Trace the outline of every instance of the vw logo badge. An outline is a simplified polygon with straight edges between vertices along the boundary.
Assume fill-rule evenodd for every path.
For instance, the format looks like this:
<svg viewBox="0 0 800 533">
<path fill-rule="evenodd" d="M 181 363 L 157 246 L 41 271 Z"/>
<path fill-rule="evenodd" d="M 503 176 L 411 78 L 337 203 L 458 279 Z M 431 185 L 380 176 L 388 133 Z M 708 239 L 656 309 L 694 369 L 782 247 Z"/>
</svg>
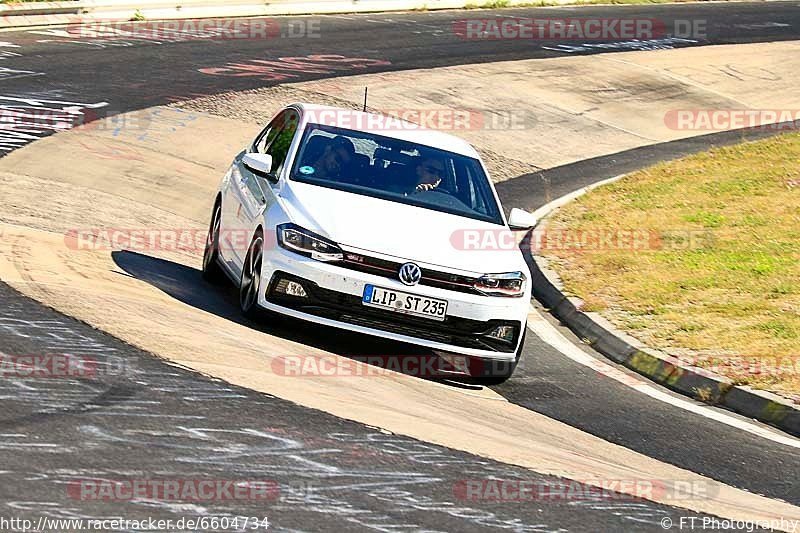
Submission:
<svg viewBox="0 0 800 533">
<path fill-rule="evenodd" d="M 405 263 L 400 267 L 398 275 L 400 280 L 403 284 L 411 286 L 417 284 L 421 278 L 421 270 L 418 265 L 411 263 Z"/>
</svg>

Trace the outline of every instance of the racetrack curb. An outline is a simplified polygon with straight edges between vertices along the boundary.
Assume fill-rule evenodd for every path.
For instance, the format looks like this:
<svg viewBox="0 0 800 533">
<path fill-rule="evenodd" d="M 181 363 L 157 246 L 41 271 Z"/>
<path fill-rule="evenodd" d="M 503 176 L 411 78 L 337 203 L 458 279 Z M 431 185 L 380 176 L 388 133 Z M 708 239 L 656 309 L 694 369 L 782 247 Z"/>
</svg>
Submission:
<svg viewBox="0 0 800 533">
<path fill-rule="evenodd" d="M 530 233 L 523 242 L 523 254 L 531 272 L 533 296 L 565 325 L 587 344 L 610 359 L 629 368 L 659 384 L 704 403 L 724 407 L 739 414 L 776 427 L 794 436 L 800 437 L 800 410 L 787 400 L 771 393 L 733 384 L 729 379 L 704 369 L 687 365 L 678 359 L 647 348 L 635 340 L 616 330 L 598 315 L 581 311 L 577 302 L 562 292 L 558 276 L 548 268 L 542 258 L 534 255 L 526 244 L 530 238 Z M 540 221 L 536 228 L 546 223 L 546 217 L 560 207 L 595 188 L 616 181 L 625 175 L 620 175 L 580 189 L 555 200 L 536 210 L 534 214 Z"/>
</svg>

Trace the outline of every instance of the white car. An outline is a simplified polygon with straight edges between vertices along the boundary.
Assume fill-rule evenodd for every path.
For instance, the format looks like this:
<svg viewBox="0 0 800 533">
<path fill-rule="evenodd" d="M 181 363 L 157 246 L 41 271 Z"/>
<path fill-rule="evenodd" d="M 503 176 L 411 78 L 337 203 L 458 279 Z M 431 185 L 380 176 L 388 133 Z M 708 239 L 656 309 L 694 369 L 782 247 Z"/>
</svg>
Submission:
<svg viewBox="0 0 800 533">
<path fill-rule="evenodd" d="M 489 251 L 480 247 L 465 250 L 454 237 L 465 233 L 494 236 L 532 227 L 535 222 L 529 213 L 514 208 L 507 222 L 486 169 L 474 148 L 459 138 L 381 115 L 306 104 L 293 104 L 282 110 L 235 160 L 222 180 L 214 206 L 203 262 L 203 278 L 216 283 L 226 276 L 239 286 L 241 311 L 248 317 L 263 309 L 320 324 L 426 347 L 438 355 L 480 362 L 469 367 L 474 380 L 484 384 L 500 383 L 511 376 L 522 352 L 531 291 L 528 268 L 518 247 Z"/>
</svg>

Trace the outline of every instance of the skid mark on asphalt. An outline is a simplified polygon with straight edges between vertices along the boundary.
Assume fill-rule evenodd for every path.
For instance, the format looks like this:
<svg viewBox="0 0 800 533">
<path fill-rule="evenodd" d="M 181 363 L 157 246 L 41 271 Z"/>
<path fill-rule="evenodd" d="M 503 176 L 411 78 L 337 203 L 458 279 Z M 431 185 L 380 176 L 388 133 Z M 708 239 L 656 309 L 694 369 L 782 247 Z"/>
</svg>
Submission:
<svg viewBox="0 0 800 533">
<path fill-rule="evenodd" d="M 211 75 L 237 77 L 257 77 L 266 81 L 281 81 L 296 78 L 310 74 L 323 74 L 328 75 L 340 72 L 346 73 L 349 71 L 362 70 L 372 67 L 390 66 L 391 62 L 382 59 L 352 58 L 339 55 L 322 54 L 297 57 L 282 57 L 274 59 L 253 59 L 242 62 L 227 63 L 223 66 L 202 68 L 198 69 L 200 73 Z"/>
<path fill-rule="evenodd" d="M 582 43 L 574 45 L 568 44 L 561 44 L 554 46 L 541 46 L 542 49 L 572 54 L 584 52 L 593 53 L 600 51 L 649 51 L 673 49 L 680 46 L 686 46 L 700 44 L 698 40 L 675 37 L 644 40 L 633 39 L 635 40 L 603 43 Z"/>
<path fill-rule="evenodd" d="M 14 69 L 6 67 L 0 67 L 0 81 L 5 81 L 13 79 L 23 78 L 28 77 L 36 77 L 45 75 L 45 73 L 33 71 L 26 70 Z"/>
<path fill-rule="evenodd" d="M 107 102 L 85 103 L 53 99 L 43 99 L 22 94 L 24 95 L 0 95 L 0 156 L 56 132 L 66 131 L 78 125 L 83 124 L 95 117 L 95 110 L 108 106 Z M 10 69 L 0 68 L 0 81 Z"/>
<path fill-rule="evenodd" d="M 576 346 L 543 317 L 537 310 L 532 309 L 528 319 L 528 328 L 542 340 L 570 359 L 652 398 L 701 416 L 736 428 L 780 444 L 800 449 L 800 440 L 791 437 L 727 414 L 719 409 L 697 404 L 691 401 L 676 397 L 663 391 L 648 382 L 622 371 L 610 364 L 595 358 Z"/>
</svg>

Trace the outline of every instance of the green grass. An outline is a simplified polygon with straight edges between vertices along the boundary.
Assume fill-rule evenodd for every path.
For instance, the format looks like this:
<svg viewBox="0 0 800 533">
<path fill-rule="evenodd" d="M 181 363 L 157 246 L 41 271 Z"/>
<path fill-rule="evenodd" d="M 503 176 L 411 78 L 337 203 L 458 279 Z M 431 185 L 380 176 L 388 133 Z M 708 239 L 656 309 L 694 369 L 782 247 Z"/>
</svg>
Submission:
<svg viewBox="0 0 800 533">
<path fill-rule="evenodd" d="M 771 356 L 798 356 L 800 352 L 800 185 L 800 134 L 792 133 L 761 141 L 722 148 L 652 167 L 593 191 L 559 210 L 550 221 L 550 230 L 563 231 L 638 230 L 655 237 L 642 249 L 611 247 L 578 250 L 566 248 L 545 250 L 541 253 L 551 259 L 569 291 L 585 299 L 587 310 L 599 311 L 649 345 L 673 353 L 704 357 Z M 782 376 L 744 375 L 731 371 L 737 381 L 800 395 L 800 377 L 796 373 Z"/>
</svg>

